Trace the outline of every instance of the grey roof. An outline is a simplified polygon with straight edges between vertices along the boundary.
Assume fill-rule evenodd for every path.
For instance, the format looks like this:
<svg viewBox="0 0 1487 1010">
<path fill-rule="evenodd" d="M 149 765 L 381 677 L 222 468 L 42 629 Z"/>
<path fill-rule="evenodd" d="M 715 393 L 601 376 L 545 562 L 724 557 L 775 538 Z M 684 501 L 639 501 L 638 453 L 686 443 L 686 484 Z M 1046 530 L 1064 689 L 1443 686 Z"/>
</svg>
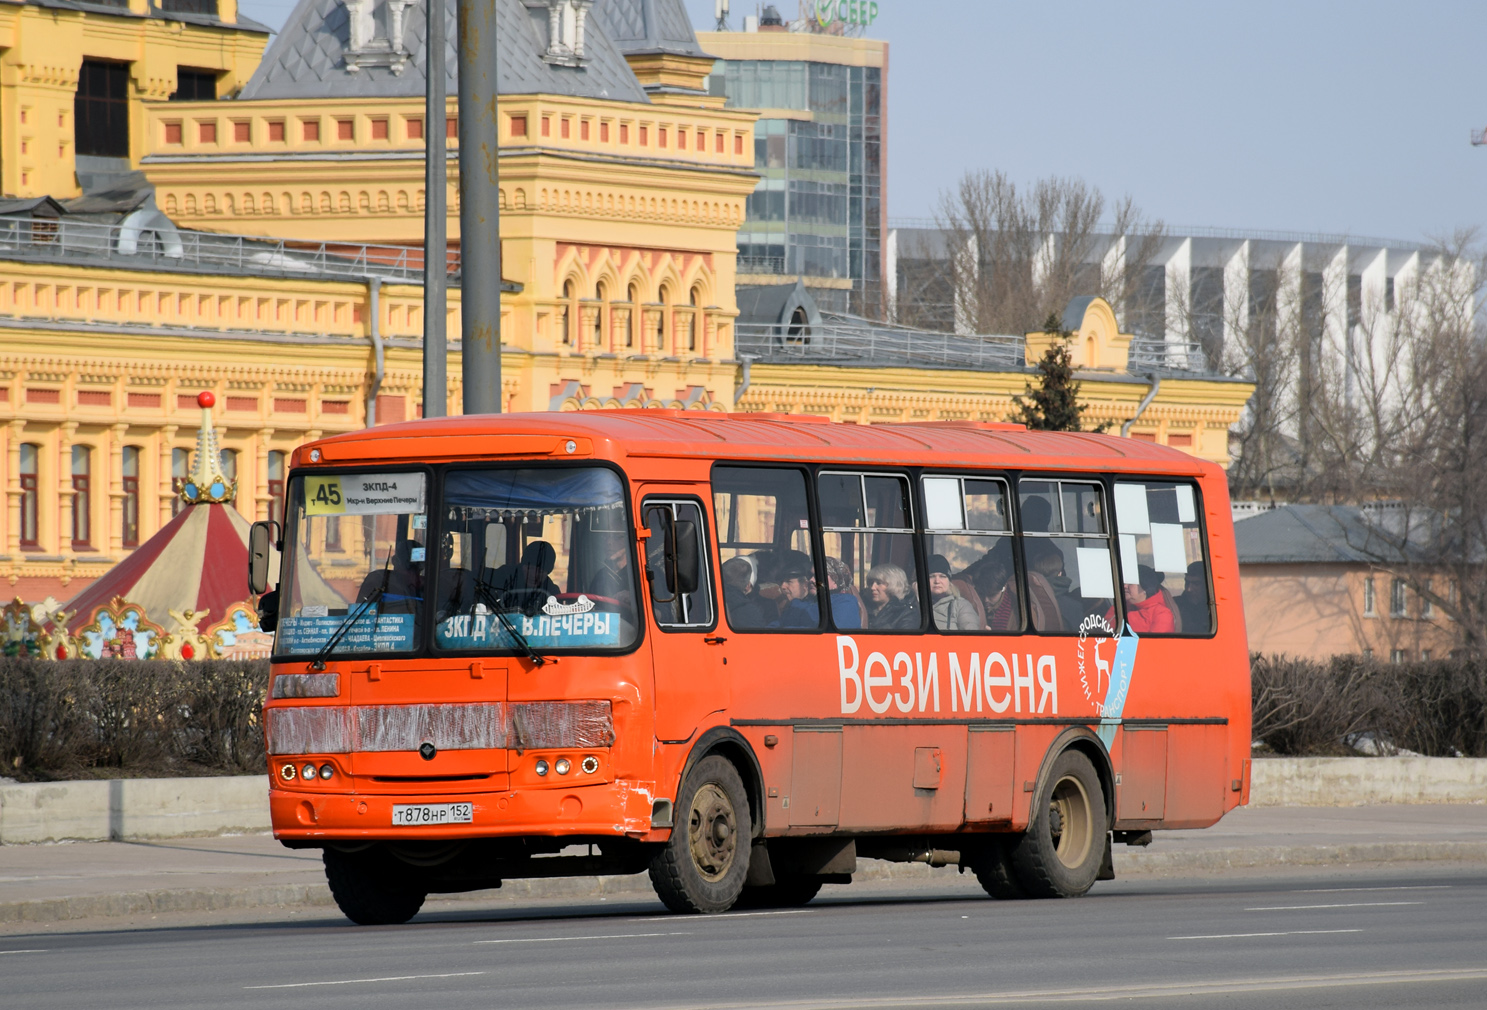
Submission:
<svg viewBox="0 0 1487 1010">
<path fill-rule="evenodd" d="M 1362 508 L 1354 506 L 1290 505 L 1268 510 L 1234 523 L 1236 543 L 1240 564 L 1312 563 L 1388 565 L 1424 562 L 1433 551 L 1432 534 L 1442 532 L 1434 514 L 1416 509 L 1412 518 L 1396 507 Z M 1406 521 L 1413 529 L 1408 544 L 1402 544 L 1399 533 Z"/>
<path fill-rule="evenodd" d="M 769 285 L 742 285 L 736 287 L 736 297 L 739 313 L 736 323 L 747 325 L 751 324 L 775 326 L 788 324 L 796 308 L 804 308 L 810 325 L 821 324 L 821 314 L 815 301 L 799 279 L 792 283 Z"/>
<path fill-rule="evenodd" d="M 401 75 L 386 67 L 363 67 L 354 73 L 346 70 L 344 60 L 349 40 L 348 13 L 341 0 L 300 0 L 240 95 L 243 100 L 330 97 L 408 97 L 424 95 L 427 63 L 424 46 L 427 0 L 405 10 L 404 44 L 412 56 Z M 545 7 L 528 9 L 520 0 L 495 0 L 498 25 L 497 40 L 498 88 L 501 94 L 555 94 L 640 102 L 649 101 L 617 46 L 592 21 L 586 32 L 586 59 L 582 68 L 563 67 L 543 62 L 548 18 Z M 457 91 L 456 0 L 446 0 L 446 73 L 448 94 L 452 97 Z M 384 23 L 385 9 L 379 4 L 376 21 Z"/>
<path fill-rule="evenodd" d="M 653 52 L 660 51 L 700 56 L 705 55 L 701 49 L 682 0 L 596 0 L 592 15 L 603 24 L 606 33 L 623 52 Z"/>
<path fill-rule="evenodd" d="M 0 198 L 0 216 L 23 216 L 49 218 L 57 218 L 66 213 L 66 209 L 57 201 L 48 195 L 34 198 Z"/>
</svg>

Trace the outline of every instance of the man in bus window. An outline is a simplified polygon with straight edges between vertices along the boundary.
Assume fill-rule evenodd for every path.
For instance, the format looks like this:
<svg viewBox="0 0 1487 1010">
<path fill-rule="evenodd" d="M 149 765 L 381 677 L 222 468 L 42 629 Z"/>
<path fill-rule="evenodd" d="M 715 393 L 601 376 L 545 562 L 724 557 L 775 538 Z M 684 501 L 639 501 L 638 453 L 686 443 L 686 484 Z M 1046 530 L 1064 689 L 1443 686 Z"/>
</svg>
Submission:
<svg viewBox="0 0 1487 1010">
<path fill-rule="evenodd" d="M 723 563 L 721 570 L 723 581 L 724 603 L 730 624 L 739 629 L 755 629 L 767 627 L 776 615 L 769 612 L 774 609 L 760 599 L 753 589 L 754 570 L 750 558 L 739 556 Z"/>
<path fill-rule="evenodd" d="M 528 613 L 536 613 L 550 596 L 558 595 L 559 589 L 549 576 L 556 564 L 556 552 L 552 545 L 542 540 L 534 540 L 527 545 L 519 562 L 496 569 L 490 581 L 491 586 L 501 598 L 503 605 L 520 609 Z"/>
<path fill-rule="evenodd" d="M 981 622 L 970 603 L 955 594 L 951 582 L 951 567 L 944 555 L 936 554 L 931 556 L 928 567 L 932 614 L 936 628 L 942 631 L 982 631 Z"/>
<path fill-rule="evenodd" d="M 628 542 L 623 534 L 610 533 L 604 535 L 596 542 L 600 561 L 591 581 L 589 595 L 605 600 L 612 600 L 628 607 L 633 601 L 632 579 L 629 568 L 630 554 Z"/>
<path fill-rule="evenodd" d="M 413 560 L 413 549 L 418 546 L 411 540 L 399 540 L 394 549 L 387 568 L 374 570 L 367 575 L 359 588 L 357 603 L 365 603 L 380 592 L 376 610 L 382 613 L 415 613 L 422 600 L 424 562 Z"/>
<path fill-rule="evenodd" d="M 1082 618 L 1077 600 L 1072 607 L 1065 603 L 1071 583 L 1063 574 L 1064 564 L 1062 552 L 1058 546 L 1047 540 L 1029 538 L 1025 543 L 1030 606 L 1035 627 L 1041 632 L 1055 632 L 1075 629 Z M 1060 587 L 1066 591 L 1062 596 L 1059 592 Z"/>
<path fill-rule="evenodd" d="M 886 563 L 875 566 L 868 573 L 869 598 L 867 602 L 868 627 L 874 630 L 917 630 L 920 624 L 916 608 L 910 597 L 909 581 L 903 569 L 895 565 Z"/>
<path fill-rule="evenodd" d="M 987 629 L 993 631 L 1008 631 L 1017 630 L 1020 620 L 1016 582 L 1014 578 L 1010 541 L 1004 540 L 984 556 L 974 567 L 973 577 L 985 609 Z"/>
<path fill-rule="evenodd" d="M 1141 565 L 1138 569 L 1138 583 L 1124 583 L 1123 590 L 1126 603 L 1126 620 L 1131 629 L 1138 634 L 1152 633 L 1161 634 L 1171 634 L 1176 630 L 1172 612 L 1164 601 L 1162 594 L 1162 575 L 1149 566 Z M 1105 614 L 1108 621 L 1114 622 L 1114 611 L 1113 607 Z"/>
<path fill-rule="evenodd" d="M 816 628 L 819 624 L 819 607 L 816 601 L 815 574 L 809 557 L 800 551 L 787 551 L 781 566 L 779 587 L 782 604 L 779 618 L 772 626 L 787 628 Z"/>
<path fill-rule="evenodd" d="M 1174 597 L 1182 623 L 1182 630 L 1189 634 L 1207 634 L 1210 629 L 1210 616 L 1204 564 L 1201 560 L 1190 563 L 1187 569 L 1182 593 Z"/>
</svg>

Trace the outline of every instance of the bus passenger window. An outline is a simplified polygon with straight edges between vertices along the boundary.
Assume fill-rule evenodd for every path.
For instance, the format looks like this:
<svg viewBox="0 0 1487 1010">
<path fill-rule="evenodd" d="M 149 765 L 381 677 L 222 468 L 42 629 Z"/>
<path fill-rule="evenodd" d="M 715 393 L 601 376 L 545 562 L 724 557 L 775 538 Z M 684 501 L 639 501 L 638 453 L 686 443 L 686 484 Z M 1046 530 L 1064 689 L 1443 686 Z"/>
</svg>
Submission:
<svg viewBox="0 0 1487 1010">
<path fill-rule="evenodd" d="M 951 476 L 925 476 L 922 481 L 926 507 L 925 551 L 929 559 L 932 624 L 942 632 L 1019 633 L 1022 629 L 1021 593 L 1015 569 L 1009 495 L 1005 481 Z"/>
<path fill-rule="evenodd" d="M 1106 623 L 1111 634 L 1119 632 L 1114 596 L 1114 580 L 1108 527 L 1101 484 L 1079 481 L 1025 480 L 1019 482 L 1019 501 L 1027 584 L 1027 605 L 1033 628 L 1041 633 L 1076 634 L 1082 629 L 1103 631 Z"/>
<path fill-rule="evenodd" d="M 713 623 L 711 596 L 711 580 L 708 573 L 706 536 L 700 508 L 695 502 L 647 499 L 643 506 L 643 515 L 652 535 L 645 541 L 647 556 L 647 573 L 653 609 L 658 626 L 680 628 L 709 628 Z M 668 583 L 665 559 L 665 514 L 668 510 L 674 524 L 690 524 L 695 555 L 699 562 L 698 585 L 695 592 L 680 592 L 677 587 Z M 679 537 L 689 526 L 675 525 Z"/>
<path fill-rule="evenodd" d="M 1213 632 L 1213 623 L 1204 540 L 1199 520 L 1197 489 L 1191 484 L 1167 481 L 1119 481 L 1114 487 L 1120 563 L 1126 607 L 1126 619 L 1137 634 L 1203 636 Z"/>
<path fill-rule="evenodd" d="M 715 528 L 717 532 L 724 594 L 723 609 L 730 627 L 736 631 L 819 629 L 820 621 L 804 473 L 790 469 L 719 466 L 712 471 Z"/>
<path fill-rule="evenodd" d="M 823 472 L 817 477 L 830 607 L 833 625 L 837 630 L 918 631 L 921 626 L 919 596 L 914 587 L 915 562 L 912 529 L 912 511 L 908 479 L 897 475 Z"/>
</svg>

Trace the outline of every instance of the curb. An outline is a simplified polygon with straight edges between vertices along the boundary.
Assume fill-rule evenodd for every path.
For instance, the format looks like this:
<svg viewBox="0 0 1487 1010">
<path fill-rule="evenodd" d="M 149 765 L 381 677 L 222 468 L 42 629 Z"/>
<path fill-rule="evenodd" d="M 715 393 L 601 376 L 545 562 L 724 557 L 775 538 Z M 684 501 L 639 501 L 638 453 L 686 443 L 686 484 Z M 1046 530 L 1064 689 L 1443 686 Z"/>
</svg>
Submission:
<svg viewBox="0 0 1487 1010">
<path fill-rule="evenodd" d="M 1205 872 L 1273 866 L 1318 866 L 1376 862 L 1487 862 L 1487 842 L 1408 842 L 1208 849 L 1182 852 L 1114 852 L 1117 874 Z M 0 903 L 0 924 L 37 923 L 150 914 L 276 907 L 335 907 L 327 885 L 319 883 L 263 885 L 237 888 L 200 888 L 166 889 L 6 903 Z M 501 889 L 436 896 L 436 900 L 500 902 L 535 899 L 588 898 L 652 894 L 649 877 L 644 873 L 624 876 L 525 879 L 508 881 Z M 854 878 L 858 881 L 889 880 L 926 883 L 958 878 L 958 868 L 896 863 L 863 859 Z"/>
</svg>

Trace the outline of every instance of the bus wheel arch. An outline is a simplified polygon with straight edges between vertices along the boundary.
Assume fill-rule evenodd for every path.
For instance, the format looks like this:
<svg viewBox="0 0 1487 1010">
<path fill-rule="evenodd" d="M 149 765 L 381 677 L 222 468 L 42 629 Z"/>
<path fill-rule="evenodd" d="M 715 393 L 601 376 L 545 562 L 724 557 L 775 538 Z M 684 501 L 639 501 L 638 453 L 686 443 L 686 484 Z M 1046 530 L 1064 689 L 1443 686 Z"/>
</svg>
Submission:
<svg viewBox="0 0 1487 1010">
<path fill-rule="evenodd" d="M 1105 873 L 1114 798 L 1113 779 L 1108 758 L 1097 737 L 1082 727 L 1064 732 L 1049 749 L 1034 784 L 1027 828 L 1007 850 L 1007 864 L 1021 890 L 1032 897 L 1076 897 L 1084 894 Z"/>
<path fill-rule="evenodd" d="M 1033 795 L 1040 795 L 1044 788 L 1046 780 L 1058 758 L 1069 749 L 1079 750 L 1089 760 L 1098 775 L 1106 812 L 1105 830 L 1109 831 L 1113 826 L 1115 815 L 1115 778 L 1111 758 L 1102 741 L 1087 726 L 1069 727 L 1058 735 L 1047 750 L 1038 770 Z"/>
<path fill-rule="evenodd" d="M 720 755 L 734 765 L 742 781 L 748 799 L 752 837 L 761 838 L 765 825 L 764 780 L 760 763 L 747 739 L 730 726 L 716 726 L 702 734 L 690 752 L 676 784 L 678 793 L 692 768 L 703 759 L 715 754 Z"/>
</svg>

